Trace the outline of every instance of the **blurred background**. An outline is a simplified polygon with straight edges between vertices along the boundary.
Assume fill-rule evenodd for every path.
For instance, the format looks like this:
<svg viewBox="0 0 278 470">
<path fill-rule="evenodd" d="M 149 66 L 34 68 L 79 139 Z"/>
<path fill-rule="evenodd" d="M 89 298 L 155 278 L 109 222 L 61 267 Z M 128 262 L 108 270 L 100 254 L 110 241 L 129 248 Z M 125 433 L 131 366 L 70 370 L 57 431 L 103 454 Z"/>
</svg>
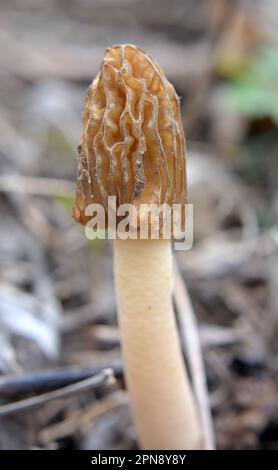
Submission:
<svg viewBox="0 0 278 470">
<path fill-rule="evenodd" d="M 278 138 L 278 8 L 276 0 L 64 0 L 0 0 L 0 31 L 0 369 L 0 449 L 39 448 L 64 449 L 134 449 L 138 446 L 122 378 L 122 366 L 113 287 L 111 243 L 100 240 L 87 242 L 83 229 L 74 223 L 71 216 L 77 165 L 76 157 L 81 129 L 81 116 L 86 90 L 98 70 L 105 48 L 116 43 L 133 43 L 146 49 L 162 67 L 182 99 L 182 114 L 187 140 L 188 173 L 190 200 L 194 205 L 194 248 L 190 251 L 175 254 L 197 318 L 206 371 L 217 449 L 278 449 L 277 349 L 278 317 Z M 85 378 L 107 366 L 113 366 L 117 380 L 93 390 L 43 402 L 40 407 L 6 413 L 3 405 L 47 393 Z"/>
</svg>

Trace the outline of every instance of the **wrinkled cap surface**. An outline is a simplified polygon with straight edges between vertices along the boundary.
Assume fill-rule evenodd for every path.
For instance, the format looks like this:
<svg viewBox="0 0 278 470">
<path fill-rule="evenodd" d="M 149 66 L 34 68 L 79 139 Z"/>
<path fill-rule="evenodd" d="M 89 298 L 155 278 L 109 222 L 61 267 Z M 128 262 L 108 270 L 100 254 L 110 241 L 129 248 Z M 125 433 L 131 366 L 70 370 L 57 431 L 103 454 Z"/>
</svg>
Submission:
<svg viewBox="0 0 278 470">
<path fill-rule="evenodd" d="M 89 220 L 85 213 L 87 206 L 93 203 L 101 204 L 107 212 L 108 196 L 116 196 L 116 206 L 126 203 L 131 203 L 138 207 L 140 203 L 161 205 L 165 202 L 171 206 L 176 203 L 186 205 L 185 143 L 178 98 L 173 87 L 167 80 L 161 68 L 143 50 L 131 45 L 119 45 L 106 50 L 100 71 L 88 90 L 83 115 L 83 131 L 79 148 L 79 160 L 76 197 L 73 210 L 73 218 L 83 225 Z"/>
</svg>

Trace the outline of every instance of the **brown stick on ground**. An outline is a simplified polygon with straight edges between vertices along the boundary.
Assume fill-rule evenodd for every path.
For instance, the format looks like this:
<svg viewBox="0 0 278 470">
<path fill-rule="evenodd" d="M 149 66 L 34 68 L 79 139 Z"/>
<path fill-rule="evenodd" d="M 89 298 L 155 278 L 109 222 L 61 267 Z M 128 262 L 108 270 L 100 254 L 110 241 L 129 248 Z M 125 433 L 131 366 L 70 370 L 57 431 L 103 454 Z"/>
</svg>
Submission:
<svg viewBox="0 0 278 470">
<path fill-rule="evenodd" d="M 0 416 L 4 416 L 10 414 L 22 411 L 25 411 L 30 409 L 44 404 L 50 401 L 70 396 L 90 389 L 94 389 L 100 387 L 105 384 L 114 379 L 113 373 L 111 369 L 106 369 L 101 372 L 97 375 L 89 378 L 77 383 L 67 386 L 63 388 L 40 395 L 0 406 Z"/>
<path fill-rule="evenodd" d="M 176 262 L 175 270 L 174 299 L 177 311 L 181 332 L 182 342 L 185 348 L 192 379 L 193 387 L 199 411 L 204 437 L 205 450 L 211 450 L 215 448 L 215 441 L 208 392 L 207 388 L 206 377 L 197 323 L 196 318 L 189 296 L 186 286 L 183 280 Z"/>
</svg>

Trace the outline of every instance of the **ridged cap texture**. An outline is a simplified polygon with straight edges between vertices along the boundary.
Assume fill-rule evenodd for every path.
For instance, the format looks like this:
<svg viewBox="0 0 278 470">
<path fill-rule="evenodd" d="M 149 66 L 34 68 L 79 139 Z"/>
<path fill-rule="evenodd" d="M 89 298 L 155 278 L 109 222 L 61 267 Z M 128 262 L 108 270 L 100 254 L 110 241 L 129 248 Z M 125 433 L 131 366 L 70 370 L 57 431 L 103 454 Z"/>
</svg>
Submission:
<svg viewBox="0 0 278 470">
<path fill-rule="evenodd" d="M 73 209 L 73 217 L 78 223 L 85 224 L 89 219 L 84 212 L 89 204 L 98 203 L 102 205 L 107 213 L 108 207 L 108 196 L 116 196 L 116 206 L 126 203 L 131 203 L 138 207 L 140 203 L 161 205 L 165 202 L 172 207 L 174 203 L 187 204 L 185 153 L 185 138 L 180 113 L 179 99 L 173 87 L 168 81 L 161 69 L 150 56 L 141 49 L 132 45 L 127 44 L 114 46 L 106 50 L 99 73 L 88 89 L 83 114 L 83 130 L 80 143 L 76 197 Z"/>
</svg>

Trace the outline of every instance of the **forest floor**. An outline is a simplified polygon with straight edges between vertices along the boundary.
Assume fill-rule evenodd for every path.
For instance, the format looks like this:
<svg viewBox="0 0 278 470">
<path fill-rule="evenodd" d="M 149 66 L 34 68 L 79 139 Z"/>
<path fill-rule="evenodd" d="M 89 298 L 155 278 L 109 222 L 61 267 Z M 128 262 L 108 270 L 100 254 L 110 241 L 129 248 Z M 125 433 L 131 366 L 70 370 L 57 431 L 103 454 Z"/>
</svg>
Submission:
<svg viewBox="0 0 278 470">
<path fill-rule="evenodd" d="M 278 52 L 275 1 L 255 2 L 173 0 L 169 9 L 169 1 L 120 0 L 31 2 L 1 1 L 0 32 L 0 213 L 0 449 L 136 449 L 138 445 L 129 407 L 129 397 L 125 388 L 113 284 L 111 243 L 105 240 L 87 241 L 83 229 L 72 222 L 71 211 L 75 188 L 77 147 L 81 130 L 81 115 L 87 86 L 98 71 L 104 49 L 114 43 L 131 42 L 146 48 L 162 67 L 180 95 L 187 140 L 189 197 L 194 206 L 194 247 L 189 251 L 175 253 L 184 291 L 190 294 L 193 316 L 197 319 L 217 449 L 278 449 L 278 351 L 276 338 L 278 331 L 278 184 L 277 93 L 271 88 L 277 77 Z M 182 302 L 175 292 L 178 321 L 181 328 L 183 320 Z M 184 352 L 188 350 L 186 339 L 181 335 Z"/>
</svg>

